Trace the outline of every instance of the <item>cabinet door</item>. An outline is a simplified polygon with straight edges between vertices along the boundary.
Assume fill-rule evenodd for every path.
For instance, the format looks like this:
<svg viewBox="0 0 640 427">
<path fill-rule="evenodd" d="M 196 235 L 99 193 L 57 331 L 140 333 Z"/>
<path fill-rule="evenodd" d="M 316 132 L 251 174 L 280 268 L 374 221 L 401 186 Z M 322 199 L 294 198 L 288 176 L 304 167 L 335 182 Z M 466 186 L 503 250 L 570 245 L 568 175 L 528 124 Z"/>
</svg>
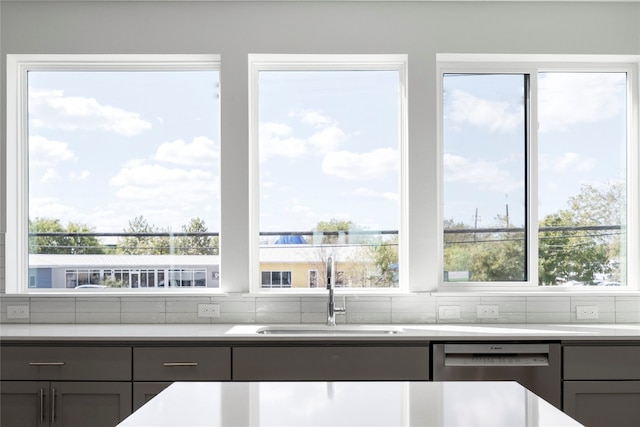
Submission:
<svg viewBox="0 0 640 427">
<path fill-rule="evenodd" d="M 167 387 L 173 383 L 170 382 L 133 382 L 133 410 L 134 412 L 162 391 Z"/>
<path fill-rule="evenodd" d="M 640 427 L 640 381 L 564 381 L 564 412 L 571 416 L 587 427 Z"/>
<path fill-rule="evenodd" d="M 48 426 L 49 422 L 48 412 L 49 382 L 25 381 L 1 381 L 0 386 L 0 426 L 29 427 L 43 427 Z"/>
<path fill-rule="evenodd" d="M 247 380 L 251 381 L 268 380 L 318 380 L 322 381 L 345 380 L 429 380 L 429 348 L 422 346 L 284 346 L 262 347 L 233 347 L 233 380 Z"/>
<path fill-rule="evenodd" d="M 132 404 L 132 386 L 130 382 L 51 382 L 50 416 L 53 426 L 76 427 L 112 427 L 131 414 Z"/>
</svg>

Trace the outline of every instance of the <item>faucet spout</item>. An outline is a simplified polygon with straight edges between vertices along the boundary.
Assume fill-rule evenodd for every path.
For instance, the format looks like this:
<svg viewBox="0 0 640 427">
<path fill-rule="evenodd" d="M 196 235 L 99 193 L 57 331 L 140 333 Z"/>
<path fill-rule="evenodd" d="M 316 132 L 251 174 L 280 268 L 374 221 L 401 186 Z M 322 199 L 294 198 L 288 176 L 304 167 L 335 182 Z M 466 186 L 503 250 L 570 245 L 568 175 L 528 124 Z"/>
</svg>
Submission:
<svg viewBox="0 0 640 427">
<path fill-rule="evenodd" d="M 346 313 L 345 307 L 336 307 L 334 297 L 334 263 L 333 256 L 330 255 L 327 260 L 326 269 L 326 286 L 329 291 L 329 297 L 327 305 L 327 326 L 336 326 L 336 314 L 342 314 Z"/>
</svg>

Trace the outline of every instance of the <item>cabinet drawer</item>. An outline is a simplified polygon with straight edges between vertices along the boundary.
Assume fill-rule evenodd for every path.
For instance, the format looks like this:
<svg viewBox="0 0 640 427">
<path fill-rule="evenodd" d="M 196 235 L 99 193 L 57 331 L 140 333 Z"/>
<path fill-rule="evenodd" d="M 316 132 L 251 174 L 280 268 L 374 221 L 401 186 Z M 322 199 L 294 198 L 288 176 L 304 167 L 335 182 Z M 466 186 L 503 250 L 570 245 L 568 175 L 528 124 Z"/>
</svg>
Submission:
<svg viewBox="0 0 640 427">
<path fill-rule="evenodd" d="M 640 346 L 622 346 L 564 346 L 564 379 L 569 380 L 640 380 Z"/>
<path fill-rule="evenodd" d="M 368 346 L 364 347 L 348 346 L 291 346 L 273 347 L 233 347 L 233 379 L 253 381 L 266 380 L 318 380 L 322 381 L 343 380 L 429 380 L 429 347 L 409 346 Z"/>
<path fill-rule="evenodd" d="M 134 369 L 134 381 L 164 381 L 195 380 L 199 381 L 216 380 L 231 380 L 230 368 L 231 350 L 227 347 L 135 347 L 133 351 Z"/>
<path fill-rule="evenodd" d="M 127 347 L 87 347 L 3 346 L 0 356 L 1 360 L 0 373 L 2 380 L 80 380 L 103 381 L 131 381 L 131 349 Z"/>
</svg>

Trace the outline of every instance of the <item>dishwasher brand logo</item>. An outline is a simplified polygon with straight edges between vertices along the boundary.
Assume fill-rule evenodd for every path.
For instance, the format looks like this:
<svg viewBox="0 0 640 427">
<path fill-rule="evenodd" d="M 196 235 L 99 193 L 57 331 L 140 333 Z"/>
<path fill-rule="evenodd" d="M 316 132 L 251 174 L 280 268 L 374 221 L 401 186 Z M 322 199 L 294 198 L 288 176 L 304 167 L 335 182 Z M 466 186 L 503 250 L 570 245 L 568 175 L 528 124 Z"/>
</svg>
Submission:
<svg viewBox="0 0 640 427">
<path fill-rule="evenodd" d="M 503 348 L 504 347 L 496 346 L 491 346 L 490 349 L 493 350 L 502 350 Z"/>
</svg>

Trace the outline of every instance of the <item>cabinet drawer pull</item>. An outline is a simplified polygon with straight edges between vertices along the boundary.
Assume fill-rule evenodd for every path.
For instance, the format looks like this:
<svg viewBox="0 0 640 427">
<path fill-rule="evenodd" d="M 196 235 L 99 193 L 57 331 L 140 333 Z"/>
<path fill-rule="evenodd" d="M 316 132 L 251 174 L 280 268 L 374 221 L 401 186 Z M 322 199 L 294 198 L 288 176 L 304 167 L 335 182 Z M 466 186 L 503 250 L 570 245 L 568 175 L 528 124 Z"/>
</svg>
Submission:
<svg viewBox="0 0 640 427">
<path fill-rule="evenodd" d="M 168 367 L 191 367 L 198 366 L 198 362 L 165 362 L 164 361 L 163 366 Z"/>
<path fill-rule="evenodd" d="M 44 391 L 41 387 L 40 392 L 40 424 L 44 424 L 45 420 L 44 415 L 44 401 L 45 397 L 44 395 Z"/>
<path fill-rule="evenodd" d="M 64 366 L 65 364 L 65 362 L 29 362 L 29 365 L 32 366 Z"/>
<path fill-rule="evenodd" d="M 56 416 L 56 389 L 54 388 L 52 389 L 51 408 L 51 420 L 50 420 L 52 425 L 55 424 Z"/>
</svg>

